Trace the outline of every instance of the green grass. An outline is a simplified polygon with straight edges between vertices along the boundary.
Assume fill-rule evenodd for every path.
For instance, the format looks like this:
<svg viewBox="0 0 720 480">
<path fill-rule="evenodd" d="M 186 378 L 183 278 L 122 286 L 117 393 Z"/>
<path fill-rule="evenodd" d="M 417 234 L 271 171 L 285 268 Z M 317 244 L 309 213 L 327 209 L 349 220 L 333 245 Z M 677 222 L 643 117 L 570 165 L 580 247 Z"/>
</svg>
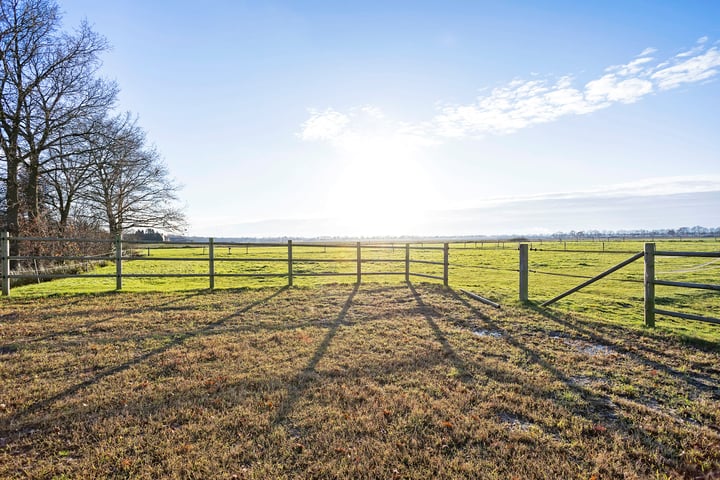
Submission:
<svg viewBox="0 0 720 480">
<path fill-rule="evenodd" d="M 0 302 L 0 478 L 447 478 L 700 478 L 720 471 L 720 352 L 681 343 L 675 337 L 580 316 L 509 306 L 501 310 L 482 306 L 452 290 L 436 285 L 327 284 L 320 288 L 273 288 L 203 292 L 107 293 L 75 296 L 15 297 Z"/>
<path fill-rule="evenodd" d="M 641 252 L 644 246 L 642 241 L 583 242 L 534 242 L 530 254 L 530 269 L 541 273 L 530 273 L 530 297 L 535 306 L 580 283 L 586 279 L 563 276 L 591 277 L 631 256 L 630 252 Z M 516 305 L 518 296 L 518 260 L 517 243 L 467 243 L 452 244 L 450 252 L 450 286 L 464 288 L 506 305 Z M 641 328 L 643 323 L 643 266 L 641 260 L 554 304 L 549 311 L 564 313 L 578 313 L 588 318 Z M 353 283 L 356 279 L 356 250 L 354 244 L 343 248 L 305 247 L 295 245 L 294 285 L 313 286 L 330 282 Z M 144 259 L 124 261 L 123 268 L 125 274 L 162 273 L 208 274 L 208 249 L 201 247 L 170 248 L 153 245 L 135 250 Z M 215 272 L 219 274 L 245 273 L 287 274 L 287 246 L 263 247 L 216 246 Z M 657 279 L 717 284 L 720 277 L 720 260 L 709 258 L 656 257 Z M 720 310 L 719 292 L 656 286 L 657 308 L 717 317 Z M 13 289 L 12 296 L 41 296 L 55 294 L 94 293 L 115 290 L 115 279 L 80 278 L 60 280 Z M 123 290 L 137 292 L 151 291 L 158 292 L 203 290 L 208 288 L 209 280 L 205 278 L 125 278 Z M 660 330 L 693 342 L 716 344 L 720 341 L 719 326 L 658 316 L 657 325 Z M 362 263 L 363 273 L 389 271 L 404 272 L 405 245 L 399 244 L 395 248 L 363 249 L 363 259 L 390 259 L 393 263 Z M 280 287 L 288 283 L 286 277 L 216 277 L 216 289 Z M 656 242 L 658 250 L 693 251 L 720 251 L 720 243 L 713 240 L 664 240 Z M 412 250 L 412 260 L 442 261 L 442 250 Z M 404 282 L 404 275 L 386 276 L 365 275 L 362 281 L 396 285 Z M 413 263 L 412 272 L 442 276 L 442 266 Z M 301 275 L 314 272 L 340 272 L 348 275 L 339 277 L 309 277 Z M 91 272 L 114 274 L 115 266 L 111 264 Z M 152 258 L 192 258 L 196 261 L 159 261 Z M 278 261 L 260 262 L 238 261 L 264 258 Z M 321 262 L 330 259 L 346 259 L 347 263 Z M 306 259 L 322 260 L 314 262 L 299 262 Z M 579 249 L 598 253 L 577 253 Z"/>
</svg>

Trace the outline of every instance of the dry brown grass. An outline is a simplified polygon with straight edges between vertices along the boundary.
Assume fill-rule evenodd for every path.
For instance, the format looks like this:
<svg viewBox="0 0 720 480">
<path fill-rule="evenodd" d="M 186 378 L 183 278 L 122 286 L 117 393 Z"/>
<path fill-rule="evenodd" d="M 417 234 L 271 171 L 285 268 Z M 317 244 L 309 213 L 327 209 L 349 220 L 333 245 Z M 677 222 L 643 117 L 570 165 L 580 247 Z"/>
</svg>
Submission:
<svg viewBox="0 0 720 480">
<path fill-rule="evenodd" d="M 88 477 L 149 478 L 638 478 L 713 477 L 720 469 L 720 353 L 678 343 L 673 337 L 527 309 L 492 310 L 441 287 L 422 284 L 405 286 L 331 285 L 318 288 L 155 294 L 117 294 L 5 300 L 0 305 L 0 477 L 65 478 Z"/>
</svg>

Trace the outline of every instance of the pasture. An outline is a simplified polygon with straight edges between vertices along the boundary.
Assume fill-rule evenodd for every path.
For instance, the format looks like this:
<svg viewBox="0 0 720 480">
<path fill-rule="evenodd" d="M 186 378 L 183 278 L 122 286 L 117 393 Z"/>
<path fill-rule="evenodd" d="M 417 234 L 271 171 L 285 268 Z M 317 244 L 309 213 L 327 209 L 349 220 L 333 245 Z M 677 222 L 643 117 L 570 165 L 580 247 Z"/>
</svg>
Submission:
<svg viewBox="0 0 720 480">
<path fill-rule="evenodd" d="M 644 241 L 544 241 L 531 243 L 529 258 L 529 297 L 532 304 L 539 304 L 643 250 Z M 129 243 L 124 246 L 135 256 L 123 260 L 124 275 L 156 275 L 149 277 L 129 277 L 123 279 L 123 290 L 137 292 L 197 291 L 208 289 L 208 245 L 146 245 Z M 449 251 L 449 285 L 456 289 L 467 289 L 504 305 L 518 305 L 518 244 L 510 242 L 468 242 L 451 243 Z M 577 313 L 589 318 L 642 329 L 643 319 L 643 264 L 638 261 L 553 305 L 551 311 L 562 313 Z M 215 289 L 281 287 L 288 284 L 287 246 L 217 244 L 214 251 Z M 351 284 L 356 282 L 356 248 L 353 242 L 340 247 L 331 247 L 312 245 L 294 246 L 293 256 L 294 286 L 318 286 L 330 282 Z M 390 285 L 404 284 L 405 244 L 386 244 L 381 247 L 364 246 L 362 252 L 362 281 Z M 656 257 L 657 279 L 710 284 L 720 284 L 720 258 Z M 692 314 L 718 317 L 720 313 L 720 294 L 715 291 L 656 286 L 657 307 Z M 115 290 L 115 278 L 79 277 L 13 288 L 12 295 L 22 297 L 64 294 L 109 292 Z M 720 338 L 718 326 L 666 317 L 658 316 L 657 327 L 691 342 L 717 343 Z M 720 251 L 720 242 L 714 239 L 657 240 L 657 250 L 682 251 Z M 411 260 L 422 262 L 443 262 L 442 244 L 425 243 L 414 247 L 429 247 L 435 250 L 411 250 Z M 442 276 L 443 266 L 414 262 L 409 269 L 414 273 Z M 110 263 L 88 273 L 115 275 L 115 265 Z M 189 274 L 197 277 L 162 277 L 161 274 Z M 396 275 L 377 275 L 382 272 L 394 272 Z"/>
<path fill-rule="evenodd" d="M 593 315 L 507 304 L 501 311 L 477 303 L 449 288 L 427 283 L 381 283 L 309 285 L 318 279 L 308 278 L 308 285 L 290 288 L 280 285 L 249 289 L 192 290 L 194 278 L 175 291 L 155 282 L 157 291 L 38 296 L 38 285 L 0 303 L 0 477 L 5 478 L 459 478 L 715 478 L 720 472 L 720 355 L 710 342 L 688 343 L 670 330 L 639 328 L 635 322 L 617 320 L 619 313 Z M 512 287 L 500 282 L 482 293 L 510 300 Z M 535 282 L 535 291 L 551 287 Z"/>
</svg>

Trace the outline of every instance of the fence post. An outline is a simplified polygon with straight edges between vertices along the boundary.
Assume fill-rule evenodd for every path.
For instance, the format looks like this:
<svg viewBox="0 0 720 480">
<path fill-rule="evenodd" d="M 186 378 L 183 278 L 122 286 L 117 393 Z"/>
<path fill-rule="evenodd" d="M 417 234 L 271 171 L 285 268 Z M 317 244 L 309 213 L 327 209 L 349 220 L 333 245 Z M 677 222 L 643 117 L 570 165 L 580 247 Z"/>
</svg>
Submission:
<svg viewBox="0 0 720 480">
<path fill-rule="evenodd" d="M 528 244 L 523 243 L 519 245 L 519 300 L 522 302 L 527 302 L 529 298 L 528 289 L 528 278 L 529 268 L 528 270 L 529 251 Z"/>
<path fill-rule="evenodd" d="M 10 296 L 9 263 L 10 265 L 9 256 L 9 235 L 7 231 L 3 231 L 0 235 L 0 256 L 2 276 L 2 294 L 6 296 Z"/>
<path fill-rule="evenodd" d="M 357 283 L 360 284 L 361 282 L 361 270 L 362 272 L 361 263 L 361 243 L 357 241 L 357 247 L 356 245 L 357 251 Z"/>
<path fill-rule="evenodd" d="M 410 247 L 409 243 L 405 243 L 405 279 L 406 283 L 409 282 L 410 270 Z"/>
<path fill-rule="evenodd" d="M 443 250 L 444 257 L 443 264 L 443 283 L 446 288 L 449 284 L 449 243 L 444 243 Z"/>
<path fill-rule="evenodd" d="M 215 280 L 214 257 L 214 238 L 210 237 L 209 240 L 208 250 L 209 256 L 209 287 L 212 291 L 215 287 Z"/>
<path fill-rule="evenodd" d="M 288 286 L 293 286 L 293 259 L 292 240 L 288 240 Z"/>
<path fill-rule="evenodd" d="M 646 327 L 655 327 L 655 243 L 645 243 L 644 248 L 644 322 Z"/>
<path fill-rule="evenodd" d="M 121 236 L 119 233 L 115 238 L 115 253 L 116 275 L 116 290 L 122 290 L 122 245 Z"/>
</svg>

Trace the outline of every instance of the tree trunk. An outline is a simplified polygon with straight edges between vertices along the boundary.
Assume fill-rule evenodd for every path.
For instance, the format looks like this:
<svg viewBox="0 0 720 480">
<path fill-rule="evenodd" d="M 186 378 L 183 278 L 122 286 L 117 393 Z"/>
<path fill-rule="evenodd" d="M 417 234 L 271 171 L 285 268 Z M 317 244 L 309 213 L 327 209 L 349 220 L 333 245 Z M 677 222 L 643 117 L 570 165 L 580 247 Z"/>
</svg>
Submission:
<svg viewBox="0 0 720 480">
<path fill-rule="evenodd" d="M 31 221 L 39 218 L 40 214 L 38 189 L 39 175 L 39 159 L 37 154 L 32 154 L 27 169 L 27 182 L 24 189 L 24 199 L 26 203 L 28 218 Z"/>
<path fill-rule="evenodd" d="M 7 163 L 6 200 L 7 207 L 6 216 L 6 227 L 9 234 L 13 238 L 19 236 L 19 223 L 20 209 L 19 196 L 18 173 L 19 161 L 9 155 L 6 159 Z M 10 242 L 10 256 L 16 256 L 19 254 L 19 245 L 17 241 Z M 16 261 L 11 261 L 11 268 L 15 267 Z"/>
</svg>

